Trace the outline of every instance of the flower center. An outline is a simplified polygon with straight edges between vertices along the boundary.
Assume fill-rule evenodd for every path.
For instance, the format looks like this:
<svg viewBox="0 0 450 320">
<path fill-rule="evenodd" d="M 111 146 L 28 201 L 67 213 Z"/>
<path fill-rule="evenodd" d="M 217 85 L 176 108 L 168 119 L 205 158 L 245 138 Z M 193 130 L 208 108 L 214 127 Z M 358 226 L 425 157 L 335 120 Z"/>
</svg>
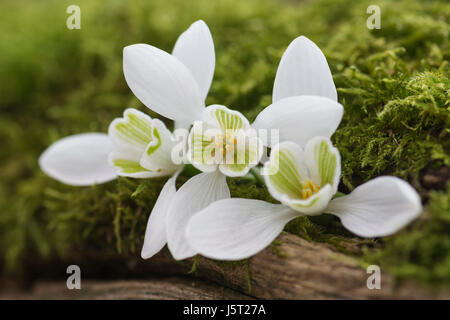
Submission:
<svg viewBox="0 0 450 320">
<path fill-rule="evenodd" d="M 222 155 L 226 155 L 228 151 L 229 152 L 233 152 L 235 150 L 237 142 L 237 138 L 233 135 L 229 133 L 224 134 L 219 134 L 217 135 L 215 140 L 216 144 L 216 150 L 222 150 Z"/>
<path fill-rule="evenodd" d="M 302 199 L 305 200 L 309 198 L 311 196 L 316 193 L 320 190 L 320 187 L 312 181 L 309 179 L 307 179 L 302 185 Z"/>
</svg>

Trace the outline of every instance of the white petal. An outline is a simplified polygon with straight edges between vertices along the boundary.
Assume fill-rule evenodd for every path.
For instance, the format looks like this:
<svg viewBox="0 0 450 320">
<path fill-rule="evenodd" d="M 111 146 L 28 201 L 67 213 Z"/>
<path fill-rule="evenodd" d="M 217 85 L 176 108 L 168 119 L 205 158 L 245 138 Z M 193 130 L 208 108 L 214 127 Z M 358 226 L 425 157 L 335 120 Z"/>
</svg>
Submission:
<svg viewBox="0 0 450 320">
<path fill-rule="evenodd" d="M 186 232 L 187 238 L 191 246 L 202 255 L 212 259 L 225 260 L 238 260 L 247 258 L 257 253 L 269 245 L 282 231 L 286 223 L 297 215 L 295 212 L 281 205 L 272 204 L 261 200 L 243 199 L 235 199 L 227 199 L 215 202 L 201 211 L 192 218 L 189 223 Z"/>
<path fill-rule="evenodd" d="M 195 255 L 196 251 L 188 245 L 185 235 L 186 227 L 189 220 L 193 215 L 215 201 L 222 199 L 229 198 L 230 194 L 226 179 L 219 171 L 211 173 L 202 173 L 193 177 L 184 184 L 177 192 L 169 209 L 166 222 L 168 245 L 169 249 L 176 260 L 181 260 Z"/>
<path fill-rule="evenodd" d="M 419 216 L 422 210 L 421 200 L 418 194 L 407 182 L 395 177 L 386 176 L 376 178 L 363 184 L 355 189 L 349 195 L 332 200 L 326 211 L 336 215 L 340 218 L 344 226 L 352 232 L 363 237 L 378 237 L 393 234 Z"/>
<path fill-rule="evenodd" d="M 166 231 L 166 222 L 167 212 L 172 199 L 175 195 L 176 191 L 176 179 L 181 171 L 179 171 L 167 181 L 161 191 L 149 217 L 147 224 L 143 247 L 141 253 L 142 258 L 147 259 L 159 252 L 167 242 Z"/>
<path fill-rule="evenodd" d="M 197 83 L 192 74 L 186 66 L 175 57 L 168 53 L 150 45 L 142 44 L 135 44 L 124 48 L 123 55 L 123 66 L 125 78 L 130 88 L 138 99 L 145 105 L 154 111 L 170 119 L 175 120 L 190 122 L 200 118 L 204 107 L 204 101 Z"/>
<path fill-rule="evenodd" d="M 264 109 L 257 117 L 252 126 L 257 129 L 279 130 L 279 135 L 280 141 L 291 141 L 296 143 L 303 147 L 309 139 L 318 136 L 331 137 L 340 123 L 343 113 L 343 109 L 342 105 L 330 99 L 317 96 L 298 96 L 283 99 L 272 104 Z M 275 143 L 271 142 L 272 146 Z"/>
<path fill-rule="evenodd" d="M 203 99 L 206 99 L 214 74 L 215 62 L 215 53 L 213 40 L 209 29 L 205 22 L 201 20 L 194 22 L 184 33 L 182 33 L 179 37 L 174 47 L 172 54 L 180 60 L 191 72 L 198 84 Z"/>
<path fill-rule="evenodd" d="M 190 127 L 191 123 L 192 124 L 191 122 L 183 121 L 174 121 L 174 128 L 177 129 L 184 129 L 188 131 Z"/>
<path fill-rule="evenodd" d="M 191 178 L 180 188 L 172 199 L 172 203 L 169 208 L 166 221 L 167 239 L 169 249 L 175 259 L 180 260 L 191 257 L 197 253 L 192 247 L 188 245 L 185 234 L 187 224 L 192 216 L 213 202 L 230 197 L 230 191 L 226 182 L 225 176 L 217 171 L 210 173 L 201 173 Z"/>
<path fill-rule="evenodd" d="M 283 55 L 279 65 L 274 83 L 273 94 L 273 102 L 289 97 L 303 95 L 314 95 L 326 97 L 331 99 L 337 102 L 337 92 L 333 80 L 332 75 L 325 57 L 320 49 L 310 40 L 303 36 L 301 36 L 292 41 Z"/>
<path fill-rule="evenodd" d="M 39 164 L 42 171 L 51 177 L 66 184 L 76 186 L 85 186 L 102 183 L 115 179 L 117 177 L 113 168 L 108 162 L 108 155 L 112 150 L 112 144 L 109 139 L 108 135 L 100 133 L 85 133 L 66 137 L 55 142 L 42 153 L 39 159 Z"/>
</svg>

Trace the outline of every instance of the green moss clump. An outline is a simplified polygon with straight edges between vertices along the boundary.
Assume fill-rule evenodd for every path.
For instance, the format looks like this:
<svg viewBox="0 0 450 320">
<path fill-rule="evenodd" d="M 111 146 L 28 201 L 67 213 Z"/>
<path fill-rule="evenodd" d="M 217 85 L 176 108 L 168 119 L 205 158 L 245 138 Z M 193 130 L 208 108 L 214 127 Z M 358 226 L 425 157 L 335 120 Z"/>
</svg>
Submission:
<svg viewBox="0 0 450 320">
<path fill-rule="evenodd" d="M 350 190 L 360 183 L 380 174 L 390 174 L 412 181 L 418 181 L 420 172 L 425 168 L 437 168 L 450 165 L 450 143 L 448 128 L 450 124 L 449 111 L 450 104 L 449 96 L 450 80 L 442 71 L 423 72 L 411 74 L 402 63 L 398 55 L 405 51 L 399 49 L 370 56 L 362 62 L 360 69 L 354 65 L 340 73 L 340 81 L 343 85 L 339 89 L 340 95 L 345 101 L 345 111 L 348 115 L 334 137 L 343 159 L 343 183 Z M 415 183 L 415 187 L 420 189 L 420 184 Z"/>
<path fill-rule="evenodd" d="M 216 51 L 216 69 L 207 104 L 219 103 L 240 111 L 251 120 L 270 103 L 276 68 L 287 45 L 297 36 L 306 35 L 322 48 L 328 60 L 345 112 L 342 123 L 332 139 L 342 154 L 342 182 L 339 188 L 343 193 L 378 175 L 391 174 L 407 179 L 429 203 L 426 207 L 427 214 L 402 232 L 377 242 L 376 249 L 367 250 L 360 258 L 365 261 L 377 261 L 400 277 L 415 277 L 431 283 L 450 283 L 448 215 L 448 192 L 430 190 L 422 182 L 422 175 L 430 170 L 449 166 L 450 143 L 449 134 L 449 33 L 450 5 L 445 1 L 381 0 L 377 3 L 381 8 L 381 30 L 369 30 L 366 26 L 368 0 L 323 0 L 294 2 L 278 0 L 202 0 L 191 2 L 172 0 L 94 2 L 85 0 L 77 1 L 82 11 L 81 30 L 67 30 L 65 26 L 67 1 L 53 0 L 38 3 L 21 0 L 0 2 L 0 51 L 2 55 L 0 62 L 0 171 L 0 266 L 4 272 L 28 272 L 34 267 L 25 257 L 38 256 L 45 260 L 55 256 L 65 259 L 91 251 L 106 252 L 127 257 L 139 255 L 148 216 L 165 179 L 137 180 L 122 178 L 108 184 L 84 188 L 74 188 L 62 185 L 43 175 L 36 164 L 39 154 L 51 143 L 64 136 L 84 132 L 105 132 L 111 120 L 121 115 L 126 107 L 135 107 L 154 115 L 136 99 L 127 86 L 122 73 L 122 50 L 125 45 L 146 42 L 170 52 L 178 35 L 197 19 L 206 20 L 213 34 Z M 287 225 L 286 230 L 312 241 L 329 243 L 347 253 L 348 241 L 367 242 L 356 239 L 343 228 L 338 219 L 329 215 L 296 219 Z M 228 179 L 232 196 L 274 201 L 265 189 L 251 179 Z M 179 178 L 179 186 L 194 173 L 188 167 Z"/>
</svg>

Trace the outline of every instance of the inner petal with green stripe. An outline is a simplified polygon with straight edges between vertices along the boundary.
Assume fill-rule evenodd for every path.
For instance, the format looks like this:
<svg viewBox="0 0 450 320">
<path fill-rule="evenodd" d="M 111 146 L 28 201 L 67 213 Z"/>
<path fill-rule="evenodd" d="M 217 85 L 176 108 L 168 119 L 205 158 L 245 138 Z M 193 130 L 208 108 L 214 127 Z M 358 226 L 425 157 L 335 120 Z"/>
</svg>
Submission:
<svg viewBox="0 0 450 320">
<path fill-rule="evenodd" d="M 221 129 L 224 133 L 227 131 L 231 131 L 244 130 L 249 129 L 250 125 L 248 121 L 240 112 L 229 109 L 227 107 L 220 105 L 212 105 L 205 108 L 204 115 L 204 120 L 210 127 L 217 128 Z"/>
<path fill-rule="evenodd" d="M 178 142 L 172 138 L 172 134 L 166 127 L 163 122 L 157 119 L 153 119 L 152 140 L 145 149 L 140 161 L 140 165 L 149 170 L 156 172 L 165 173 L 168 175 L 173 173 L 179 169 L 183 164 L 182 159 L 176 164 L 172 158 L 172 151 Z"/>
<path fill-rule="evenodd" d="M 125 110 L 122 118 L 117 118 L 110 124 L 108 132 L 110 138 L 115 146 L 122 149 L 132 149 L 138 152 L 143 152 L 147 146 L 152 140 L 152 118 L 142 112 L 135 109 L 130 108 Z"/>
<path fill-rule="evenodd" d="M 340 173 L 340 158 L 337 149 L 333 147 L 328 138 L 317 137 L 310 140 L 303 151 L 301 147 L 292 142 L 284 142 L 273 149 L 269 160 L 265 165 L 263 171 L 264 177 L 270 193 L 276 199 L 288 206 L 296 210 L 305 214 L 319 214 L 327 205 L 333 195 L 336 191 Z"/>
<path fill-rule="evenodd" d="M 312 181 L 320 186 L 323 186 L 329 184 L 332 188 L 333 194 L 337 192 L 341 171 L 341 161 L 338 149 L 333 146 L 330 139 L 322 137 L 316 137 L 309 140 L 305 147 L 305 161 L 309 171 Z"/>
<path fill-rule="evenodd" d="M 135 109 L 130 108 L 125 110 L 123 117 L 115 119 L 110 125 L 108 130 L 108 134 L 114 146 L 114 150 L 109 157 L 110 162 L 116 169 L 118 175 L 139 178 L 145 178 L 172 174 L 178 168 L 170 161 L 170 149 L 172 145 L 170 139 L 171 133 L 160 120 L 153 119 L 144 113 Z"/>
</svg>

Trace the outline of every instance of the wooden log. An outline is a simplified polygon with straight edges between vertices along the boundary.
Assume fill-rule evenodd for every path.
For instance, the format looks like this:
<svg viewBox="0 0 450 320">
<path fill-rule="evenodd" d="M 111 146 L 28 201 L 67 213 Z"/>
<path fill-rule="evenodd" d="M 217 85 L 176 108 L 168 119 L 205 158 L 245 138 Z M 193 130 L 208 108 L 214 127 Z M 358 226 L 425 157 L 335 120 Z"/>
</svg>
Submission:
<svg viewBox="0 0 450 320">
<path fill-rule="evenodd" d="M 225 264 L 200 257 L 197 261 L 196 272 L 188 273 L 194 261 L 190 259 L 181 262 L 173 260 L 168 251 L 164 250 L 149 260 L 137 258 L 120 262 L 105 259 L 86 261 L 82 268 L 82 290 L 78 292 L 66 289 L 64 280 L 54 283 L 41 283 L 34 287 L 31 293 L 26 293 L 24 297 L 45 298 L 59 297 L 70 298 L 88 298 L 117 299 L 125 298 L 140 299 L 245 299 L 249 298 L 270 299 L 440 299 L 450 299 L 449 291 L 430 291 L 414 283 L 410 282 L 395 286 L 392 278 L 381 265 L 381 289 L 368 289 L 367 280 L 370 275 L 356 260 L 339 252 L 328 244 L 309 242 L 293 234 L 282 233 L 278 239 L 279 245 L 276 252 L 270 246 L 250 259 L 247 265 L 229 263 Z M 105 264 L 126 265 L 127 274 L 122 271 L 116 275 L 122 279 L 130 279 L 129 275 L 142 278 L 141 280 L 126 281 L 102 280 L 93 282 L 86 279 L 93 277 L 100 278 L 104 273 L 95 274 L 88 270 L 94 263 L 98 267 Z M 100 259 L 98 254 L 94 259 Z M 277 252 L 283 252 L 282 256 Z M 110 272 L 109 277 L 114 276 Z"/>
<path fill-rule="evenodd" d="M 297 236 L 283 232 L 277 240 L 282 244 L 276 249 L 284 254 L 284 258 L 275 252 L 271 248 L 267 248 L 250 259 L 249 264 L 251 291 L 249 292 L 247 269 L 240 266 L 220 266 L 215 262 L 205 258 L 199 258 L 197 268 L 197 276 L 203 279 L 207 279 L 261 299 L 383 299 L 450 298 L 449 292 L 443 291 L 430 291 L 410 282 L 395 287 L 392 277 L 384 271 L 381 264 L 381 289 L 368 289 L 367 280 L 370 275 L 356 260 L 336 251 L 332 246 L 326 244 L 309 242 Z M 167 252 L 163 252 L 148 261 L 145 268 L 151 272 L 155 272 L 162 267 L 177 273 L 176 269 L 170 268 L 171 258 Z"/>
<path fill-rule="evenodd" d="M 188 299 L 197 300 L 208 300 L 212 299 L 219 300 L 225 299 L 248 300 L 252 298 L 248 296 L 221 286 L 203 281 L 190 279 L 179 277 L 171 277 L 143 281 L 139 280 L 119 280 L 115 281 L 95 280 L 91 280 L 83 281 L 81 289 L 68 290 L 65 281 L 39 281 L 33 285 L 32 289 L 28 291 L 19 291 L 0 294 L 0 299 L 55 299 L 59 300 L 72 299 L 105 299 L 109 300 L 124 299 L 145 299 L 168 300 Z"/>
</svg>

